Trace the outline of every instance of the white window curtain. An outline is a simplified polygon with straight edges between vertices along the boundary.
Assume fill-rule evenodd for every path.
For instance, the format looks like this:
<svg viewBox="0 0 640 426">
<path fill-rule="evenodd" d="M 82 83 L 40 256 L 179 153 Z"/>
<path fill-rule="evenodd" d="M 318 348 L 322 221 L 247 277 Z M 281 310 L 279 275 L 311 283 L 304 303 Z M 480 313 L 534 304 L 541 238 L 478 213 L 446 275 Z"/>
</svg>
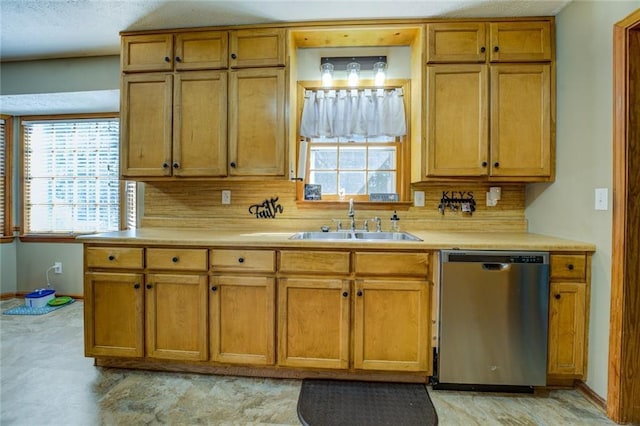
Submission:
<svg viewBox="0 0 640 426">
<path fill-rule="evenodd" d="M 370 137 L 379 136 L 402 136 L 406 134 L 406 123 L 402 89 L 367 89 L 359 90 L 306 90 L 300 126 L 300 134 L 304 137 L 341 137 L 364 136 Z"/>
</svg>

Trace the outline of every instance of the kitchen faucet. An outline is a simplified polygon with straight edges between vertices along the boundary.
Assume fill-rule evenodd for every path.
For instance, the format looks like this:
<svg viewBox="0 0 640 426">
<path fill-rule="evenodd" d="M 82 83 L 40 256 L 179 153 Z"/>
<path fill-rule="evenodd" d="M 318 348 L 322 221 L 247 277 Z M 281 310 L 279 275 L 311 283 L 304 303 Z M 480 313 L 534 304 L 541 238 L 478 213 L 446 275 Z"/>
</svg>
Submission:
<svg viewBox="0 0 640 426">
<path fill-rule="evenodd" d="M 352 197 L 349 201 L 349 207 L 348 216 L 350 219 L 350 225 L 351 231 L 355 231 L 356 227 L 355 223 L 355 219 L 354 204 Z"/>
</svg>

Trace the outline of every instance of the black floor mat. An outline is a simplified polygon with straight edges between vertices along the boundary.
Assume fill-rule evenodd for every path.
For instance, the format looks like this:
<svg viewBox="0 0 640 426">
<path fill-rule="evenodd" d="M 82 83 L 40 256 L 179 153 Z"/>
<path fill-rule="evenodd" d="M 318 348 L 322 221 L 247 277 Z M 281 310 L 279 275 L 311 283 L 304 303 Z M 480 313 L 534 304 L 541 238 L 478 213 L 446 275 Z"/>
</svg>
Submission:
<svg viewBox="0 0 640 426">
<path fill-rule="evenodd" d="M 438 421 L 436 412 L 424 384 L 415 384 L 305 379 L 302 384 L 298 402 L 298 416 L 303 425 L 314 426 L 364 425 L 369 426 L 377 425 L 428 426 L 437 425 Z"/>
</svg>

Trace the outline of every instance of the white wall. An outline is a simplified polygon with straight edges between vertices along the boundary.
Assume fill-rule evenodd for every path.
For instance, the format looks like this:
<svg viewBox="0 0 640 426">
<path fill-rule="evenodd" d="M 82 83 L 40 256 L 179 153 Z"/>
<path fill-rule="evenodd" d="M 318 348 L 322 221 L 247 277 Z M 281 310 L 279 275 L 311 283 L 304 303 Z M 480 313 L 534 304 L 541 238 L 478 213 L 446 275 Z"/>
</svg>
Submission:
<svg viewBox="0 0 640 426">
<path fill-rule="evenodd" d="M 8 243 L 0 244 L 0 294 L 14 294 L 17 290 L 16 263 L 16 242 L 15 241 Z"/>
<path fill-rule="evenodd" d="M 595 243 L 597 248 L 593 258 L 590 321 L 589 330 L 588 386 L 605 399 L 607 392 L 608 351 L 610 300 L 611 242 L 612 211 L 594 211 L 594 188 L 608 188 L 610 203 L 612 194 L 612 40 L 613 24 L 627 16 L 638 7 L 638 2 L 574 0 L 556 18 L 557 74 L 557 130 L 556 165 L 557 177 L 555 183 L 530 185 L 526 194 L 526 216 L 529 222 L 529 231 Z"/>
</svg>

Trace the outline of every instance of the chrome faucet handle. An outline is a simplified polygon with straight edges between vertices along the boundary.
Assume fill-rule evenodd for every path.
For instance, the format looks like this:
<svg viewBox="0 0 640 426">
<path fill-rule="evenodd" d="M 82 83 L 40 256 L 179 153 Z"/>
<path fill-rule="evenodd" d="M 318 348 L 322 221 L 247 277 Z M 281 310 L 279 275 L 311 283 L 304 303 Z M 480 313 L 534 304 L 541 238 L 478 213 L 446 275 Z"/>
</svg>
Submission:
<svg viewBox="0 0 640 426">
<path fill-rule="evenodd" d="M 337 232 L 338 231 L 342 230 L 342 220 L 340 219 L 332 219 L 332 222 L 337 223 L 336 228 Z"/>
</svg>

